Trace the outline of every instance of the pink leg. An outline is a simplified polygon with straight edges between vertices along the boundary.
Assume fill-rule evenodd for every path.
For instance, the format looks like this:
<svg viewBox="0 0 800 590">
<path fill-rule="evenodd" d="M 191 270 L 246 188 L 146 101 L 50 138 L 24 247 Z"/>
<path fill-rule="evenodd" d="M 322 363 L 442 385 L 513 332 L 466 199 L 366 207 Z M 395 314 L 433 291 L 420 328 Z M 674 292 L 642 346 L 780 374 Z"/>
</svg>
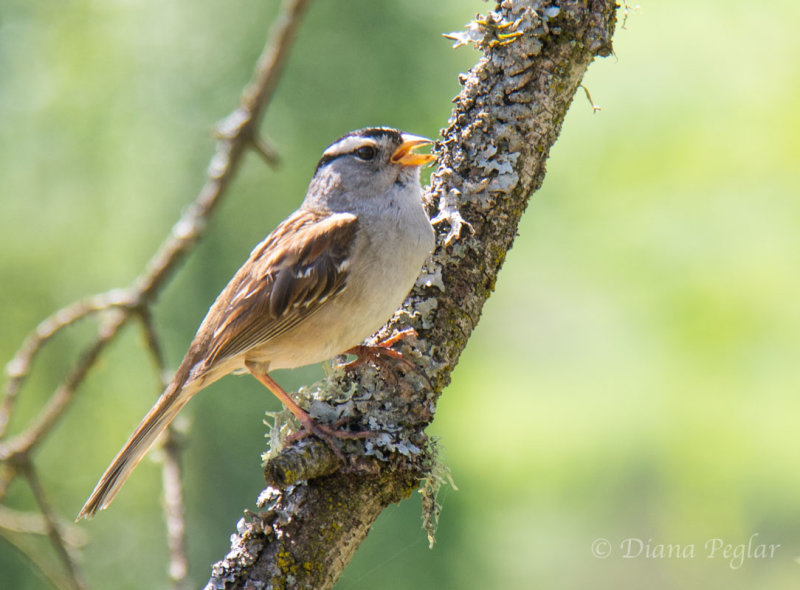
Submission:
<svg viewBox="0 0 800 590">
<path fill-rule="evenodd" d="M 325 442 L 342 461 L 346 459 L 333 439 L 355 439 L 366 438 L 377 434 L 369 431 L 355 432 L 337 430 L 317 422 L 305 411 L 265 372 L 257 371 L 255 365 L 245 363 L 251 374 L 271 391 L 292 413 L 302 425 L 303 430 L 289 436 L 286 442 L 293 442 L 313 434 Z"/>
</svg>

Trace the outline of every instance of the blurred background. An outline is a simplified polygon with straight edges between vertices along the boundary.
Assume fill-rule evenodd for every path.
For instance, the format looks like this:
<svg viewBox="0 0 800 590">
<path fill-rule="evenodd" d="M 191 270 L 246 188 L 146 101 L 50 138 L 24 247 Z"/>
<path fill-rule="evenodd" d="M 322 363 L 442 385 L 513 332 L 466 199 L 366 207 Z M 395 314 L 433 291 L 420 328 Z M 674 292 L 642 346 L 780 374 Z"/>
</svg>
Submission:
<svg viewBox="0 0 800 590">
<path fill-rule="evenodd" d="M 420 524 L 419 495 L 385 511 L 337 585 L 338 589 L 473 588 L 797 588 L 800 550 L 800 244 L 800 3 L 785 0 L 755 7 L 750 1 L 644 2 L 615 35 L 615 56 L 594 63 L 584 81 L 602 110 L 595 114 L 580 90 L 551 156 L 545 187 L 533 197 L 494 293 L 442 399 L 432 428 L 460 491 L 444 489 L 437 545 L 430 551 Z M 129 284 L 200 188 L 213 147 L 211 126 L 234 108 L 277 9 L 276 0 L 177 1 L 3 0 L 0 16 L 0 358 L 5 364 L 40 319 L 80 297 Z M 178 364 L 209 304 L 258 241 L 299 203 L 320 153 L 330 141 L 353 128 L 383 123 L 433 137 L 446 124 L 459 73 L 471 67 L 479 54 L 440 37 L 493 5 L 477 0 L 378 2 L 314 2 L 263 126 L 284 160 L 274 171 L 250 153 L 207 236 L 163 293 L 155 312 L 171 367 Z M 276 400 L 251 378 L 227 378 L 199 395 L 185 413 L 192 427 L 184 462 L 192 584 L 204 585 L 212 562 L 224 556 L 237 520 L 262 488 L 263 412 L 279 408 Z M 36 459 L 55 510 L 69 520 L 76 514 L 97 478 L 159 393 L 156 376 L 133 323 L 107 352 Z M 160 507 L 160 468 L 145 460 L 110 510 L 80 527 L 91 535 L 81 560 L 92 588 L 165 587 L 166 554 Z M 12 430 L 17 432 L 42 404 L 93 332 L 89 324 L 64 332 L 47 348 L 26 388 Z M 31 589 L 45 586 L 20 553 L 0 538 L 0 567 L 4 588 Z M 278 373 L 287 389 L 316 380 L 321 367 Z M 11 488 L 7 504 L 24 510 L 34 504 L 20 483 Z M 694 546 L 694 558 L 661 557 L 661 545 Z M 773 558 L 756 558 L 760 543 L 778 545 Z M 713 538 L 732 547 L 708 557 Z M 750 556 L 734 557 L 750 541 Z"/>
</svg>

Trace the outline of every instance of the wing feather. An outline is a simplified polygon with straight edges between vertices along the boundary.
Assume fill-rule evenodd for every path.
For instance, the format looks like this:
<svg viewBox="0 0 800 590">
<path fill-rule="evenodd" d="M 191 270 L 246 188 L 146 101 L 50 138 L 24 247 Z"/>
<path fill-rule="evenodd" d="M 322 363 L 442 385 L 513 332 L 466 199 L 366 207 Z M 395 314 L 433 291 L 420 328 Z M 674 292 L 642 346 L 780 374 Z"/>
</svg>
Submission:
<svg viewBox="0 0 800 590">
<path fill-rule="evenodd" d="M 348 213 L 328 214 L 301 209 L 288 218 L 251 252 L 250 256 L 213 304 L 199 330 L 193 348 L 198 357 L 205 358 L 205 370 L 210 369 L 214 364 L 262 345 L 304 321 L 328 301 L 343 291 L 346 286 L 348 266 L 347 262 L 355 237 L 357 217 Z"/>
</svg>

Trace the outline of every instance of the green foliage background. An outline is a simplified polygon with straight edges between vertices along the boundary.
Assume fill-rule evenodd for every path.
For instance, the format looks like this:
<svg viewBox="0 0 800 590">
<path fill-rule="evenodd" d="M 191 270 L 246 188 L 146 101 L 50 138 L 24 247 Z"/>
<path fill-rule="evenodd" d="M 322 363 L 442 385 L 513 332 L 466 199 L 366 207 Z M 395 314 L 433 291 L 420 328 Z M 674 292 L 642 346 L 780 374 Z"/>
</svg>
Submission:
<svg viewBox="0 0 800 590">
<path fill-rule="evenodd" d="M 800 574 L 800 470 L 800 375 L 798 371 L 800 324 L 800 36 L 800 3 L 676 0 L 645 3 L 615 35 L 616 56 L 593 64 L 585 82 L 602 111 L 596 115 L 579 93 L 551 156 L 545 187 L 534 198 L 480 323 L 441 401 L 432 433 L 439 437 L 459 491 L 445 490 L 437 546 L 430 552 L 420 525 L 418 497 L 386 510 L 336 588 L 730 588 L 795 588 Z M 0 17 L 0 357 L 5 363 L 40 319 L 76 298 L 126 284 L 137 274 L 201 184 L 212 149 L 211 125 L 234 107 L 277 8 L 276 1 L 3 0 Z M 440 33 L 456 30 L 489 4 L 477 0 L 319 1 L 313 5 L 263 128 L 283 155 L 283 168 L 273 172 L 251 154 L 207 236 L 163 295 L 156 313 L 171 365 L 176 366 L 207 307 L 256 242 L 299 203 L 316 160 L 326 144 L 351 128 L 384 123 L 433 137 L 446 122 L 459 74 L 478 58 L 471 49 L 452 50 Z M 206 581 L 210 563 L 224 555 L 236 521 L 262 487 L 258 457 L 264 446 L 263 411 L 277 409 L 277 402 L 253 380 L 228 378 L 201 394 L 186 413 L 192 429 L 185 458 L 191 576 L 198 587 Z M 102 470 L 157 395 L 157 380 L 132 326 L 105 355 L 71 410 L 36 458 L 57 512 L 74 516 Z M 82 563 L 95 588 L 165 587 L 166 552 L 160 515 L 159 468 L 145 461 L 110 510 L 83 527 L 91 536 Z M 25 392 L 15 430 L 40 406 L 92 332 L 87 325 L 68 331 L 46 350 Z M 781 545 L 773 559 L 746 559 L 737 569 L 722 557 L 707 558 L 708 539 L 744 545 L 755 532 L 755 541 Z M 26 589 L 44 585 L 12 547 L 0 540 L 2 587 Z M 629 537 L 647 544 L 695 544 L 695 558 L 622 558 L 620 543 Z M 322 371 L 316 367 L 278 374 L 286 388 L 313 381 Z M 14 485 L 8 503 L 23 509 L 33 504 L 23 485 Z M 609 539 L 612 555 L 600 560 L 590 552 L 595 538 Z"/>
</svg>

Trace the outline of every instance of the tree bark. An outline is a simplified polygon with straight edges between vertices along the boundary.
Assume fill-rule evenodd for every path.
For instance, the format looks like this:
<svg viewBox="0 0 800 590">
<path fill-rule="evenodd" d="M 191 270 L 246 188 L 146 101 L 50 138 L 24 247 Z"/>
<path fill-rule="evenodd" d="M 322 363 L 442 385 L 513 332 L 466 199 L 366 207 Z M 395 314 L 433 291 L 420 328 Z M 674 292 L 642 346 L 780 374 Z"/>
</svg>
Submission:
<svg viewBox="0 0 800 590">
<path fill-rule="evenodd" d="M 331 588 L 379 514 L 389 504 L 406 498 L 430 472 L 435 459 L 424 430 L 433 418 L 436 403 L 489 297 L 530 195 L 543 184 L 547 156 L 559 133 L 564 117 L 587 68 L 596 56 L 610 56 L 617 6 L 612 0 L 504 0 L 490 13 L 470 24 L 467 32 L 453 37 L 462 42 L 472 42 L 484 52 L 481 60 L 460 80 L 463 86 L 441 140 L 436 145 L 438 167 L 427 190 L 438 230 L 437 246 L 408 300 L 376 338 L 413 326 L 418 336 L 404 343 L 401 352 L 419 368 L 407 371 L 402 363 L 386 368 L 367 365 L 352 373 L 336 372 L 322 382 L 301 391 L 295 397 L 321 420 L 345 419 L 382 434 L 364 441 L 347 441 L 344 448 L 349 464 L 342 467 L 325 446 L 310 438 L 273 453 L 266 466 L 267 487 L 257 502 L 263 512 L 240 519 L 229 555 L 214 565 L 207 588 Z M 279 445 L 282 424 L 274 425 L 273 449 Z"/>
</svg>

